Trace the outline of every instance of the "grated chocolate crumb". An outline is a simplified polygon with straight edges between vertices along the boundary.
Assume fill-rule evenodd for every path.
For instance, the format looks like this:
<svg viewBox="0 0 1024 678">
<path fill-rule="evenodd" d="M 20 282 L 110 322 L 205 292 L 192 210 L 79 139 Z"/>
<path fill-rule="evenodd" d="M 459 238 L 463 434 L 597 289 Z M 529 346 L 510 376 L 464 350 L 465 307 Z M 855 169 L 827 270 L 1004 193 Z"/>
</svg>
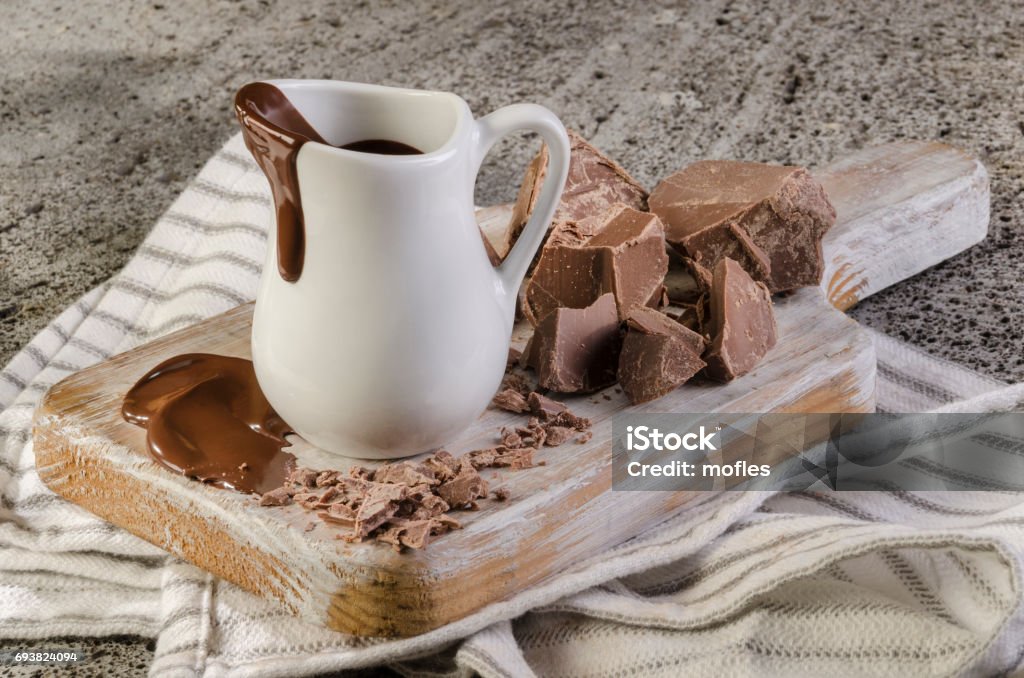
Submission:
<svg viewBox="0 0 1024 678">
<path fill-rule="evenodd" d="M 506 388 L 495 395 L 492 400 L 492 405 L 500 409 L 515 413 L 523 413 L 529 411 L 530 407 L 527 402 L 526 398 L 519 392 L 511 388 Z"/>
<path fill-rule="evenodd" d="M 292 503 L 292 498 L 285 487 L 281 487 L 270 491 L 262 495 L 259 501 L 259 506 L 284 506 Z"/>
<path fill-rule="evenodd" d="M 436 537 L 462 526 L 449 512 L 456 510 L 480 510 L 479 501 L 491 495 L 497 501 L 505 501 L 512 495 L 505 485 L 489 492 L 487 482 L 479 472 L 487 468 L 523 469 L 547 464 L 543 461 L 535 462 L 533 456 L 542 446 L 559 446 L 576 434 L 579 443 L 590 439 L 590 421 L 574 414 L 563 404 L 529 389 L 523 392 L 513 389 L 514 393 L 525 407 L 521 412 L 532 412 L 525 426 L 500 429 L 500 444 L 493 447 L 473 450 L 458 458 L 442 448 L 419 463 L 409 461 L 386 463 L 375 469 L 359 466 L 351 467 L 347 474 L 339 471 L 298 468 L 291 472 L 285 485 L 261 496 L 260 506 L 281 506 L 294 503 L 312 512 L 325 523 L 346 529 L 335 536 L 348 542 L 378 541 L 398 550 L 424 548 Z M 306 532 L 315 528 L 315 522 L 306 526 Z"/>
</svg>

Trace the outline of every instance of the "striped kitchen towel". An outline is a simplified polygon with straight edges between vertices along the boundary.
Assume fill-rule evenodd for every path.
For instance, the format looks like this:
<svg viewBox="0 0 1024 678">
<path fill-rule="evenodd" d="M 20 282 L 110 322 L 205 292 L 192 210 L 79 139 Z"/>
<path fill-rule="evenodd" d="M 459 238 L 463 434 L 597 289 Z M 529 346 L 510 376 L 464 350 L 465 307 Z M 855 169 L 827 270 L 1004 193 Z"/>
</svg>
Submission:
<svg viewBox="0 0 1024 678">
<path fill-rule="evenodd" d="M 265 182 L 236 136 L 217 153 L 157 224 L 126 269 L 64 311 L 0 372 L 0 637 L 8 648 L 19 639 L 71 635 L 137 634 L 157 638 L 153 676 L 302 675 L 383 664 L 409 676 L 657 675 L 989 675 L 1013 672 L 1024 664 L 1024 571 L 1024 498 L 1012 493 L 808 492 L 779 495 L 735 493 L 711 497 L 684 515 L 500 604 L 422 636 L 403 640 L 361 639 L 313 627 L 225 582 L 179 561 L 50 493 L 35 473 L 30 431 L 33 408 L 48 387 L 75 370 L 254 298 L 271 211 Z M 878 403 L 885 411 L 992 411 L 1022 408 L 1024 391 L 936 359 L 888 337 L 876 335 L 879 360 Z"/>
</svg>

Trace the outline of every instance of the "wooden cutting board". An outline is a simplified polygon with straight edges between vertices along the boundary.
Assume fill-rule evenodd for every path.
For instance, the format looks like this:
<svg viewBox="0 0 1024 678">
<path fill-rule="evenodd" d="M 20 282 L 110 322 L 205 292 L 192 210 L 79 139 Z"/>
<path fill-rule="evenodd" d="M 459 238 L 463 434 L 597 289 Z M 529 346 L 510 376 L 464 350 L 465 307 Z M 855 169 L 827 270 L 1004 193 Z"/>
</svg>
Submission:
<svg viewBox="0 0 1024 678">
<path fill-rule="evenodd" d="M 508 502 L 482 501 L 480 511 L 456 513 L 465 528 L 438 538 L 424 550 L 399 553 L 380 543 L 349 544 L 335 538 L 339 531 L 296 506 L 260 508 L 253 497 L 212 488 L 169 472 L 146 456 L 144 431 L 121 420 L 119 409 L 126 390 L 156 363 L 183 352 L 208 352 L 249 358 L 251 303 L 71 375 L 50 390 L 36 412 L 34 440 L 38 474 L 53 491 L 123 528 L 314 623 L 353 634 L 407 636 L 431 630 L 512 595 L 684 511 L 692 496 L 684 492 L 611 492 L 611 416 L 618 412 L 669 412 L 870 411 L 874 407 L 875 357 L 869 336 L 839 310 L 887 286 L 927 268 L 983 239 L 987 230 L 989 203 L 987 174 L 976 158 L 936 143 L 900 143 L 859 152 L 817 172 L 835 204 L 839 219 L 824 243 L 828 262 L 823 286 L 776 300 L 780 342 L 754 372 L 727 385 L 688 384 L 658 401 L 632 408 L 617 390 L 564 399 L 574 411 L 596 422 L 591 442 L 544 449 L 536 457 L 547 465 L 525 470 L 484 472 L 492 487 L 504 485 L 512 493 Z M 500 426 L 523 423 L 523 416 L 489 409 L 471 429 L 447 446 L 454 454 L 493 445 Z M 328 456 L 296 438 L 292 449 L 304 466 L 343 469 L 349 462 Z M 499 237 L 509 214 L 508 206 L 481 210 L 480 221 L 489 237 Z M 521 345 L 529 329 L 519 326 L 514 340 Z"/>
</svg>

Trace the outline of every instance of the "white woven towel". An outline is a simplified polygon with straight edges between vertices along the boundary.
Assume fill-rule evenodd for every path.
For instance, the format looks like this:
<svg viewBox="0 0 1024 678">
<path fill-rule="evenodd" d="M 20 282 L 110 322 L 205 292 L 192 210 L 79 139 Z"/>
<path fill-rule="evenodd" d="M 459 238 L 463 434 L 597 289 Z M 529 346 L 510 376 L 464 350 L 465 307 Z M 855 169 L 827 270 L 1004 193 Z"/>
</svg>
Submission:
<svg viewBox="0 0 1024 678">
<path fill-rule="evenodd" d="M 35 474 L 30 432 L 32 410 L 43 391 L 68 373 L 165 333 L 226 310 L 254 297 L 270 216 L 267 185 L 236 137 L 217 153 L 158 223 L 125 270 L 62 313 L 0 372 L 0 637 L 11 639 L 69 635 L 141 634 L 158 638 L 152 675 L 300 675 L 383 663 L 409 675 L 689 675 L 987 675 L 1012 671 L 1024 662 L 1021 565 L 1024 560 L 1024 502 L 1018 494 L 914 493 L 899 492 L 767 495 L 744 493 L 721 495 L 602 556 L 584 562 L 537 588 L 424 636 L 402 640 L 364 640 L 312 627 L 112 526 L 49 493 Z M 1024 397 L 1021 386 L 1008 387 L 879 335 L 879 405 L 887 411 L 1018 409 Z"/>
</svg>

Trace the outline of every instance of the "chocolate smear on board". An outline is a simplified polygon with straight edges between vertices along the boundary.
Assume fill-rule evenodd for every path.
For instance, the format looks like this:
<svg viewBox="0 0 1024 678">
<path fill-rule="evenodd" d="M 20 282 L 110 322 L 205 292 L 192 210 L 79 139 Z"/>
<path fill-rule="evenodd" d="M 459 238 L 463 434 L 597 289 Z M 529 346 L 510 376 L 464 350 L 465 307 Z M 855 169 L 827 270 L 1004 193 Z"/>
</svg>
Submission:
<svg viewBox="0 0 1024 678">
<path fill-rule="evenodd" d="M 289 445 L 284 436 L 292 430 L 274 411 L 259 388 L 251 361 L 239 358 L 197 353 L 178 356 L 161 363 L 141 378 L 126 394 L 122 407 L 122 415 L 129 422 L 146 429 L 147 449 L 156 461 L 175 472 L 223 488 L 249 493 L 266 493 L 282 485 L 295 464 L 295 457 L 282 449 Z"/>
</svg>

